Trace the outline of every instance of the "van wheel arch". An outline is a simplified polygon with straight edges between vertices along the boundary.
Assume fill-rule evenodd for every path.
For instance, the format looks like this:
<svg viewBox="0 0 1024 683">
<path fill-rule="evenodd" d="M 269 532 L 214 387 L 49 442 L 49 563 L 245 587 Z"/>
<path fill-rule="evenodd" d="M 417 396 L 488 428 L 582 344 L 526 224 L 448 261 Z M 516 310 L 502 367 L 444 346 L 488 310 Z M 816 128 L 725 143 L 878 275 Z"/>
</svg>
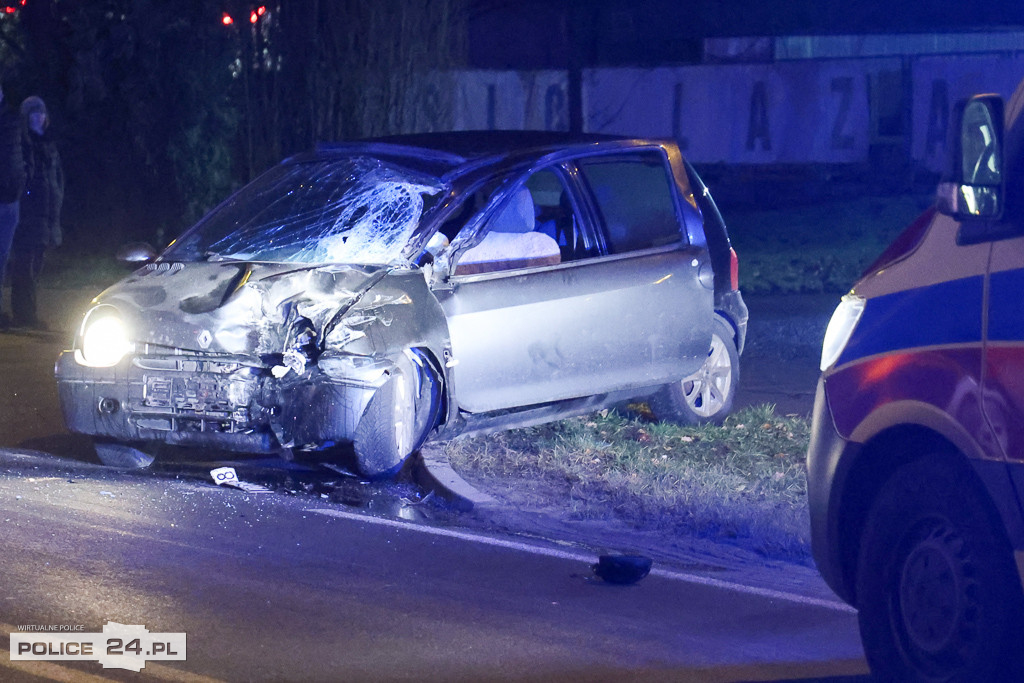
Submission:
<svg viewBox="0 0 1024 683">
<path fill-rule="evenodd" d="M 844 585 L 848 586 L 855 601 L 856 572 L 857 560 L 860 553 L 860 541 L 868 514 L 880 490 L 897 469 L 925 456 L 942 458 L 967 463 L 967 458 L 951 443 L 941 435 L 927 428 L 918 426 L 898 426 L 883 431 L 865 443 L 844 484 L 838 523 L 840 534 L 839 555 L 844 577 Z"/>
</svg>

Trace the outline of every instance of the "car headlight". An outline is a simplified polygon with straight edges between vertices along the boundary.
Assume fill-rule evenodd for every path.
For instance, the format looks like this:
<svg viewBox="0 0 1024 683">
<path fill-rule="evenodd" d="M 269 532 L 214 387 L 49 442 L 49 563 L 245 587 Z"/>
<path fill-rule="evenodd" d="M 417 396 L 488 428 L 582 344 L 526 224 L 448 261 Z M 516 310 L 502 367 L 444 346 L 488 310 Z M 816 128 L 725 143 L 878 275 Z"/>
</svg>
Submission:
<svg viewBox="0 0 1024 683">
<path fill-rule="evenodd" d="M 101 306 L 94 309 L 87 314 L 81 329 L 81 347 L 76 357 L 79 363 L 91 367 L 110 367 L 117 364 L 127 354 L 134 349 L 130 341 L 127 328 L 117 311 L 112 306 Z"/>
<path fill-rule="evenodd" d="M 866 302 L 864 298 L 853 294 L 846 294 L 841 300 L 834 312 L 827 327 L 823 341 L 820 368 L 822 372 L 832 366 L 838 359 L 850 338 L 864 310 Z"/>
</svg>

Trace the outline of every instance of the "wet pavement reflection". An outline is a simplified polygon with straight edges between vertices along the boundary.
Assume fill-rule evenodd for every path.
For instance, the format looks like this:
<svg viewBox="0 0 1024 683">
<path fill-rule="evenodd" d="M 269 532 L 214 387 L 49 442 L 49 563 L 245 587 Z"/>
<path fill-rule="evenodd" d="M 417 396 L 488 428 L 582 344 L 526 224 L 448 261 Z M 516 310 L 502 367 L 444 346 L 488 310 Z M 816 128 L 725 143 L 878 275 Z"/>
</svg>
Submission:
<svg viewBox="0 0 1024 683">
<path fill-rule="evenodd" d="M 266 488 L 269 495 L 297 496 L 381 517 L 434 524 L 448 524 L 456 521 L 460 512 L 436 490 L 419 482 L 415 474 L 415 464 L 402 470 L 396 478 L 388 480 L 367 480 L 332 462 L 290 461 L 278 458 L 257 459 L 157 461 L 147 472 L 154 476 L 201 482 L 216 486 L 210 471 L 222 467 L 233 467 L 240 482 Z M 238 490 L 239 495 L 247 495 L 244 491 Z"/>
</svg>

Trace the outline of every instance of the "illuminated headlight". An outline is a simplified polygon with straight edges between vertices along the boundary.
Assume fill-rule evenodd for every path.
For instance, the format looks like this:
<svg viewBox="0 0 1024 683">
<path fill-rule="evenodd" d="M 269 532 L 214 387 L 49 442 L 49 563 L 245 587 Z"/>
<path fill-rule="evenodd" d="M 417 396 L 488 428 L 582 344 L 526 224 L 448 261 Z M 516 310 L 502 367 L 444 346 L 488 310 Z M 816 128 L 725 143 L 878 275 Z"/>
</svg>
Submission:
<svg viewBox="0 0 1024 683">
<path fill-rule="evenodd" d="M 109 367 L 117 364 L 127 354 L 133 350 L 126 326 L 114 308 L 109 306 L 100 306 L 89 312 L 84 320 L 81 332 L 81 347 L 76 357 L 79 363 L 91 367 Z"/>
<path fill-rule="evenodd" d="M 834 312 L 827 327 L 822 347 L 820 369 L 824 371 L 836 362 L 844 349 L 863 312 L 865 305 L 865 298 L 852 294 L 848 294 L 843 297 Z"/>
</svg>

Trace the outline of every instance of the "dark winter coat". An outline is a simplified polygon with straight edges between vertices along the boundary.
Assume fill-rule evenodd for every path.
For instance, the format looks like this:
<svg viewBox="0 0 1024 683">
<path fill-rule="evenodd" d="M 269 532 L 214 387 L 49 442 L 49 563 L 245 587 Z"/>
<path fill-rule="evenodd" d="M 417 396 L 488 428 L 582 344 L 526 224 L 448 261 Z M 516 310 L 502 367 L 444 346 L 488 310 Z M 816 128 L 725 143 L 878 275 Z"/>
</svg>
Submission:
<svg viewBox="0 0 1024 683">
<path fill-rule="evenodd" d="M 26 142 L 24 150 L 29 172 L 20 206 L 20 218 L 14 237 L 14 248 L 19 249 L 59 246 L 62 240 L 60 221 L 64 194 L 64 179 L 60 156 L 52 139 L 45 133 L 41 136 L 30 130 L 25 136 Z"/>
<path fill-rule="evenodd" d="M 24 125 L 22 117 L 16 112 L 5 106 L 0 109 L 0 203 L 11 203 L 17 201 L 23 192 L 26 180 L 26 166 L 23 154 Z"/>
</svg>

